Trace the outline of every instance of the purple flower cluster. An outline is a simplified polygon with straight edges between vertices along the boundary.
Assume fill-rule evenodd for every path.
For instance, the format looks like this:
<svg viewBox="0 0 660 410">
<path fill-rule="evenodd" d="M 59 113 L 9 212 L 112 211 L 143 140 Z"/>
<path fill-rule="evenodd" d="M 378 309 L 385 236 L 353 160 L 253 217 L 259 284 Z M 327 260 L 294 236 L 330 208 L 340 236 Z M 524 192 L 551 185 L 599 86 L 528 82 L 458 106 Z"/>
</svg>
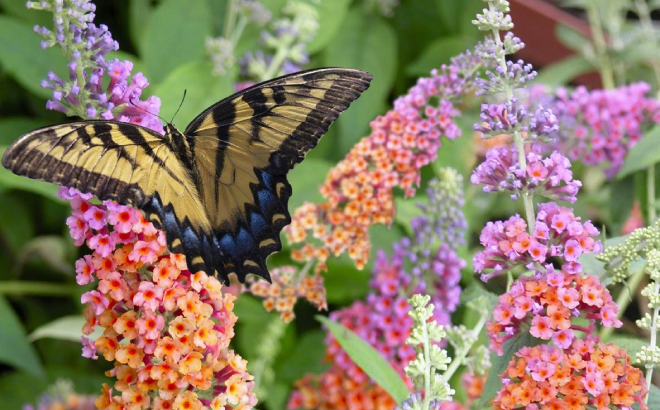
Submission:
<svg viewBox="0 0 660 410">
<path fill-rule="evenodd" d="M 583 87 L 578 87 L 573 93 L 561 88 L 553 98 L 539 93 L 532 93 L 531 98 L 533 103 L 549 104 L 559 120 L 561 131 L 552 133 L 557 137 L 558 148 L 574 160 L 578 159 L 589 165 L 605 165 L 607 177 L 612 177 L 617 173 L 624 161 L 627 153 L 640 139 L 643 133 L 654 123 L 660 123 L 660 102 L 647 96 L 651 87 L 645 83 L 637 83 L 615 89 L 589 91 Z"/>
<path fill-rule="evenodd" d="M 106 60 L 107 52 L 118 50 L 118 43 L 113 40 L 107 26 L 103 25 L 97 26 L 93 24 L 95 5 L 87 0 L 73 0 L 64 8 L 62 0 L 51 2 L 28 2 L 28 7 L 52 12 L 54 16 L 54 32 L 44 27 L 35 26 L 35 31 L 43 36 L 42 48 L 58 45 L 70 60 L 68 66 L 69 78 L 64 80 L 51 71 L 41 85 L 54 91 L 53 96 L 47 103 L 47 108 L 82 117 L 110 119 L 128 122 L 146 127 L 158 132 L 162 132 L 162 124 L 157 115 L 160 108 L 160 99 L 153 96 L 145 101 L 140 101 L 141 92 L 150 84 L 141 72 L 131 76 L 133 65 L 130 61 Z M 108 86 L 104 87 L 104 74 L 109 77 Z"/>
<path fill-rule="evenodd" d="M 574 180 L 570 161 L 556 150 L 548 157 L 541 157 L 541 146 L 534 143 L 526 154 L 526 170 L 522 170 L 518 161 L 518 150 L 513 146 L 504 146 L 493 148 L 487 152 L 485 161 L 475 169 L 470 179 L 473 184 L 483 184 L 483 192 L 506 191 L 512 191 L 512 199 L 517 199 L 524 192 L 531 192 L 555 200 L 567 201 L 573 204 L 577 199 L 577 194 L 582 184 L 579 180 Z"/>
<path fill-rule="evenodd" d="M 599 231 L 590 221 L 580 222 L 580 218 L 575 216 L 572 209 L 559 206 L 553 202 L 540 204 L 536 219 L 535 228 L 533 234 L 527 233 L 527 222 L 517 214 L 505 221 L 488 222 L 480 236 L 480 241 L 485 249 L 474 256 L 473 263 L 475 271 L 481 274 L 482 281 L 486 281 L 512 268 L 516 265 L 525 265 L 532 270 L 534 262 L 542 265 L 548 262 L 549 257 L 559 257 L 564 263 L 561 269 L 568 273 L 573 274 L 581 272 L 582 267 L 578 259 L 582 253 L 599 253 L 602 249 L 601 241 L 593 239 L 599 235 Z"/>
</svg>

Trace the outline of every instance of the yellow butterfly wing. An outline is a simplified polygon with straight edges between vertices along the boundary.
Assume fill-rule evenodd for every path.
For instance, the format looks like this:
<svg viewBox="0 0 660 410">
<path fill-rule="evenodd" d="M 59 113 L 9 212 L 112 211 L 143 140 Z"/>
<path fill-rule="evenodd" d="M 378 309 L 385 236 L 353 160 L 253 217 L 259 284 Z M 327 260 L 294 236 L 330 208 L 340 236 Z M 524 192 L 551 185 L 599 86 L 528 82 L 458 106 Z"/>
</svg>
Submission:
<svg viewBox="0 0 660 410">
<path fill-rule="evenodd" d="M 189 172 L 168 146 L 164 137 L 146 128 L 120 122 L 102 121 L 83 121 L 74 123 L 45 127 L 29 133 L 19 138 L 3 155 L 2 164 L 16 174 L 75 188 L 82 192 L 88 192 L 103 200 L 112 200 L 122 204 L 144 209 L 148 219 L 165 229 L 170 249 L 175 252 L 185 252 L 189 260 L 201 259 L 199 250 L 191 248 L 195 242 L 184 238 L 212 232 L 209 221 Z"/>
<path fill-rule="evenodd" d="M 285 176 L 292 167 L 301 161 L 309 150 L 315 146 L 331 124 L 369 85 L 372 76 L 364 71 L 336 68 L 327 68 L 300 72 L 259 84 L 229 97 L 206 110 L 190 123 L 184 132 L 191 150 L 193 168 L 197 174 L 198 191 L 214 233 L 214 238 L 206 238 L 211 243 L 217 241 L 224 263 L 218 269 L 223 277 L 234 272 L 242 282 L 249 272 L 270 279 L 265 261 L 268 255 L 281 249 L 280 230 L 291 221 L 287 206 L 292 189 Z"/>
</svg>

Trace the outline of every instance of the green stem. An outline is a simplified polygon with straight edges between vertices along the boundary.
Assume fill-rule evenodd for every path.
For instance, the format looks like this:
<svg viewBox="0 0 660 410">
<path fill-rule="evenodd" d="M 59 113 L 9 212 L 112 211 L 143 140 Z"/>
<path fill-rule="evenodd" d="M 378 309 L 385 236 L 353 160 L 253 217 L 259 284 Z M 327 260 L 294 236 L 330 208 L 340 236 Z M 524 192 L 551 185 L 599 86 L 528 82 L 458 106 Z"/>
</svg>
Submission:
<svg viewBox="0 0 660 410">
<path fill-rule="evenodd" d="M 271 62 L 265 71 L 260 81 L 265 81 L 273 78 L 280 69 L 283 63 L 286 58 L 288 52 L 297 37 L 290 35 L 279 44 L 275 54 Z M 294 32 L 298 31 L 299 28 L 302 22 L 302 17 L 298 16 L 293 21 Z"/>
<path fill-rule="evenodd" d="M 466 346 L 465 348 L 454 357 L 451 364 L 443 374 L 443 380 L 447 383 L 451 379 L 458 368 L 462 365 L 464 360 L 471 349 L 473 345 Z M 478 341 L 478 336 L 483 328 L 489 316 L 485 314 L 481 316 L 479 322 L 475 326 L 472 331 L 472 333 L 475 337 L 475 341 Z"/>
<path fill-rule="evenodd" d="M 657 335 L 658 329 L 657 327 L 658 317 L 660 313 L 660 307 L 655 307 L 653 310 L 652 320 L 650 328 L 651 335 L 650 336 L 650 351 L 655 351 L 657 344 Z M 647 387 L 650 390 L 652 384 L 652 380 L 654 368 L 653 365 L 647 369 L 646 375 Z M 655 282 L 655 289 L 653 294 L 660 294 L 660 282 Z M 645 400 L 646 403 L 648 403 L 649 394 L 647 394 Z"/>
<path fill-rule="evenodd" d="M 588 2 L 587 13 L 588 18 L 592 34 L 594 47 L 599 61 L 599 71 L 604 88 L 610 89 L 615 87 L 615 81 L 611 62 L 608 53 L 607 45 L 601 21 L 598 5 L 594 2 Z"/>
<path fill-rule="evenodd" d="M 236 0 L 229 0 L 228 7 L 227 5 L 228 10 L 225 20 L 223 37 L 230 38 L 230 34 L 234 33 L 234 26 L 236 18 Z"/>
<path fill-rule="evenodd" d="M 656 208 L 655 177 L 655 164 L 653 164 L 648 167 L 647 172 L 647 198 L 648 220 L 649 226 L 653 225 L 657 219 Z"/>
<path fill-rule="evenodd" d="M 424 379 L 424 389 L 425 395 L 422 410 L 429 410 L 430 406 L 431 394 L 431 383 L 432 373 L 430 353 L 430 343 L 427 326 L 426 322 L 422 325 L 423 331 L 423 347 L 425 360 Z"/>
<path fill-rule="evenodd" d="M 74 295 L 79 292 L 81 288 L 78 286 L 61 284 L 50 282 L 11 281 L 0 281 L 0 294 L 16 296 L 55 296 L 68 297 Z"/>
<path fill-rule="evenodd" d="M 640 23 L 645 33 L 646 39 L 650 42 L 654 49 L 657 49 L 656 35 L 651 16 L 646 0 L 635 0 L 635 6 Z M 656 79 L 657 97 L 660 98 L 660 66 L 654 61 L 652 65 Z"/>
</svg>

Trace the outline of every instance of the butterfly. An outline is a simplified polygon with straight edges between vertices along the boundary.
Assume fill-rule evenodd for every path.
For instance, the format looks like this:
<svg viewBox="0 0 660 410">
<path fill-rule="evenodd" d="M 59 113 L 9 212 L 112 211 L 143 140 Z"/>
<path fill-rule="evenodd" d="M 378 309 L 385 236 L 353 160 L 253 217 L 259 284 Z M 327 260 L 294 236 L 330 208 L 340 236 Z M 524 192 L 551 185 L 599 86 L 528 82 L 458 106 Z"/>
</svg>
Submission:
<svg viewBox="0 0 660 410">
<path fill-rule="evenodd" d="M 372 75 L 359 70 L 338 68 L 324 68 L 298 72 L 254 85 L 222 100 L 202 112 L 181 132 L 172 124 L 164 125 L 164 136 L 144 127 L 116 121 L 90 120 L 44 127 L 21 136 L 4 153 L 1 164 L 18 175 L 63 185 L 94 194 L 98 198 L 141 209 L 149 221 L 165 232 L 170 252 L 185 254 L 190 271 L 212 273 L 228 283 L 230 274 L 235 274 L 242 283 L 248 274 L 255 274 L 270 281 L 265 259 L 272 253 L 281 250 L 280 231 L 292 221 L 287 206 L 293 190 L 287 180 L 287 173 L 304 158 L 343 111 L 369 87 Z"/>
</svg>

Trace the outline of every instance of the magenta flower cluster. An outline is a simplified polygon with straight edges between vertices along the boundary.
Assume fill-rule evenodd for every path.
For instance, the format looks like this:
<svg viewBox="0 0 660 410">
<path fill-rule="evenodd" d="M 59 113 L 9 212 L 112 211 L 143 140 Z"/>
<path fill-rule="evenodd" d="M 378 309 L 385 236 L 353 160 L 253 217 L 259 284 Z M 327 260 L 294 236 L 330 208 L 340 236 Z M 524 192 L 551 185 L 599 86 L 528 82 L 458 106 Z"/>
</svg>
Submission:
<svg viewBox="0 0 660 410">
<path fill-rule="evenodd" d="M 590 221 L 582 223 L 581 218 L 574 215 L 573 210 L 551 202 L 540 204 L 533 233 L 528 233 L 526 221 L 517 214 L 505 221 L 488 222 L 480 236 L 480 241 L 485 249 L 474 256 L 473 263 L 475 271 L 481 274 L 482 281 L 486 281 L 518 265 L 523 265 L 533 270 L 534 264 L 545 264 L 550 257 L 559 257 L 564 263 L 561 269 L 572 274 L 581 273 L 582 267 L 578 259 L 582 253 L 599 253 L 602 249 L 601 241 L 595 239 L 600 233 Z"/>
<path fill-rule="evenodd" d="M 526 170 L 522 170 L 518 161 L 518 152 L 515 147 L 506 145 L 489 150 L 486 155 L 486 159 L 475 169 L 471 177 L 471 183 L 476 184 L 482 184 L 484 192 L 505 191 L 510 191 L 513 200 L 518 199 L 523 192 L 541 195 L 553 200 L 559 200 L 574 203 L 577 199 L 577 193 L 582 185 L 581 181 L 573 179 L 570 160 L 555 150 L 549 157 L 541 156 L 541 146 L 534 143 L 526 154 Z"/>
</svg>

